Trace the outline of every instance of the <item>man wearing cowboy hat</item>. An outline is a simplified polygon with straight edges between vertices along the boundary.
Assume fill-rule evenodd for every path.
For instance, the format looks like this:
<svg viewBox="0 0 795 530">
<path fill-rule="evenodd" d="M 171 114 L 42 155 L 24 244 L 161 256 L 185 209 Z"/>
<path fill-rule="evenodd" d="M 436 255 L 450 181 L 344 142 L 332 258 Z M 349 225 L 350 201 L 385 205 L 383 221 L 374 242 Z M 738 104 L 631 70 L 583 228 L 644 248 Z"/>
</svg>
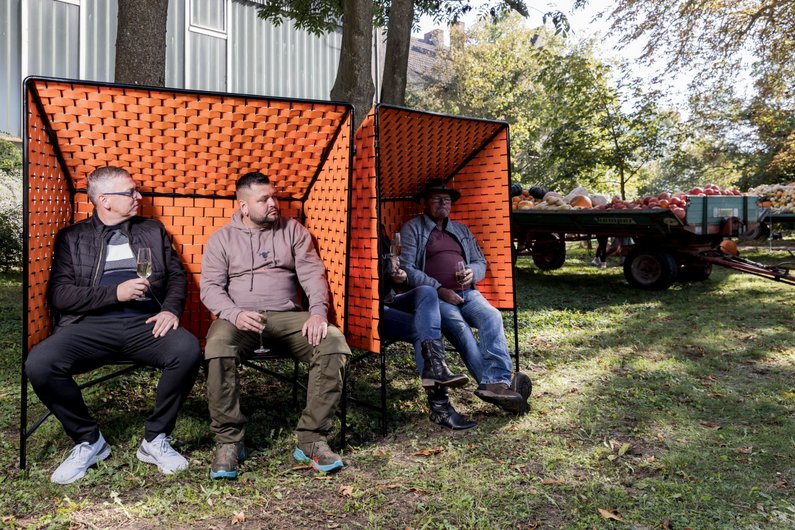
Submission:
<svg viewBox="0 0 795 530">
<path fill-rule="evenodd" d="M 439 299 L 443 333 L 460 353 L 469 370 L 479 383 L 474 395 L 511 413 L 525 413 L 529 408 L 527 401 L 531 391 L 530 378 L 520 372 L 512 380 L 512 364 L 503 328 L 502 315 L 476 289 L 476 282 L 484 278 L 486 273 L 486 260 L 471 231 L 464 225 L 448 218 L 453 204 L 461 197 L 460 192 L 447 186 L 442 179 L 431 179 L 414 199 L 422 205 L 424 213 L 410 220 L 401 229 L 402 250 L 400 257 L 401 268 L 406 271 L 408 286 L 429 285 L 436 289 Z M 457 272 L 457 262 L 465 263 L 464 271 Z M 472 331 L 473 327 L 479 331 L 479 343 Z"/>
</svg>

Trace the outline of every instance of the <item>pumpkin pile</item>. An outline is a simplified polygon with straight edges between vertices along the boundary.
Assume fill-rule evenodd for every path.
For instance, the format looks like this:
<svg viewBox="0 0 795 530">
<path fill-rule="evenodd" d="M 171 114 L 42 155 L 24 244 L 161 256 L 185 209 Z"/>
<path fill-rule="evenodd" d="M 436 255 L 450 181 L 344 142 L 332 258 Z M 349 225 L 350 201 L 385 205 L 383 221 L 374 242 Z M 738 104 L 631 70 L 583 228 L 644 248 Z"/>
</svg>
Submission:
<svg viewBox="0 0 795 530">
<path fill-rule="evenodd" d="M 759 206 L 763 208 L 769 208 L 772 213 L 795 213 L 795 182 L 788 185 L 781 184 L 769 185 L 761 185 L 755 188 L 749 189 L 749 194 L 760 196 Z"/>
<path fill-rule="evenodd" d="M 591 194 L 582 187 L 577 187 L 565 196 L 553 191 L 545 193 L 542 200 L 533 200 L 533 191 L 537 195 L 537 189 L 522 190 L 521 194 L 512 198 L 514 210 L 580 210 L 584 209 L 601 210 L 627 210 L 670 209 L 675 216 L 683 221 L 686 217 L 687 196 L 713 196 L 717 195 L 728 196 L 740 196 L 744 194 L 736 189 L 725 189 L 713 184 L 708 184 L 702 187 L 695 187 L 685 192 L 681 191 L 673 193 L 663 192 L 656 196 L 646 196 L 631 200 L 625 200 L 615 196 L 610 199 L 601 194 Z M 784 205 L 795 212 L 795 183 L 786 191 L 776 189 L 773 195 L 782 199 Z"/>
<path fill-rule="evenodd" d="M 719 186 L 712 184 L 708 184 L 703 187 L 695 187 L 686 192 L 686 195 L 703 196 L 721 195 L 722 196 L 740 196 L 745 195 L 734 187 L 732 190 L 720 188 Z"/>
</svg>

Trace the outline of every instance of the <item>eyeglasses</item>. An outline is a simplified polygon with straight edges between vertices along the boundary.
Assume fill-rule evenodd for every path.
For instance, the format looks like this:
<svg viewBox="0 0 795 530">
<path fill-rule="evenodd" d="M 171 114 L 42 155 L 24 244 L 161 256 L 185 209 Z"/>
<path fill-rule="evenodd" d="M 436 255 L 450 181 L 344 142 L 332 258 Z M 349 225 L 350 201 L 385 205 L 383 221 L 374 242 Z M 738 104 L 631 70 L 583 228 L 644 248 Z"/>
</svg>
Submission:
<svg viewBox="0 0 795 530">
<path fill-rule="evenodd" d="M 452 198 L 448 196 L 436 196 L 438 197 L 433 197 L 429 198 L 429 202 L 437 204 L 451 204 L 452 202 Z"/>
<path fill-rule="evenodd" d="M 114 192 L 108 192 L 101 194 L 106 196 L 113 195 L 124 196 L 129 198 L 133 198 L 136 196 L 141 197 L 141 194 L 138 188 L 134 188 L 126 191 Z"/>
</svg>

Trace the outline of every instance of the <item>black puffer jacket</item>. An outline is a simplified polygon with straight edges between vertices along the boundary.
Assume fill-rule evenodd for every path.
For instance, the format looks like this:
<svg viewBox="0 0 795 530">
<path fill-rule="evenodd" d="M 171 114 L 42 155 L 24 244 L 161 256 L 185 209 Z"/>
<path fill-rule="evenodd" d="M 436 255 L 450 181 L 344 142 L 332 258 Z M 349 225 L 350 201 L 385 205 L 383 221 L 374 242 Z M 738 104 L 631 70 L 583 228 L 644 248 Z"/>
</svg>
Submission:
<svg viewBox="0 0 795 530">
<path fill-rule="evenodd" d="M 110 229 L 95 215 L 87 219 L 62 229 L 57 235 L 49 286 L 49 298 L 51 306 L 57 313 L 56 321 L 58 326 L 63 326 L 80 320 L 85 313 L 117 303 L 116 286 L 103 286 L 99 284 L 103 272 L 107 242 L 111 234 Z M 173 248 L 165 228 L 160 222 L 140 217 L 135 217 L 119 225 L 122 231 L 129 239 L 134 255 L 139 247 L 148 247 L 152 249 L 153 270 L 149 280 L 152 292 L 162 303 L 162 309 L 181 318 L 186 296 L 186 275 L 179 257 Z"/>
</svg>

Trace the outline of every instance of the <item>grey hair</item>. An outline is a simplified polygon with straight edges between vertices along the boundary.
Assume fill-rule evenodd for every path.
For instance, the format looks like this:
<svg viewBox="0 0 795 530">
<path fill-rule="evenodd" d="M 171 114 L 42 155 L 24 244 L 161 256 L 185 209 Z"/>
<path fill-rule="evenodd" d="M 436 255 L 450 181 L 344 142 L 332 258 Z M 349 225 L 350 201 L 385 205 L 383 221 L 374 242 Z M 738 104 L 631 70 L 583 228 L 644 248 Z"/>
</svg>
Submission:
<svg viewBox="0 0 795 530">
<path fill-rule="evenodd" d="M 87 178 L 87 191 L 90 201 L 96 206 L 98 197 L 102 192 L 103 185 L 110 180 L 118 178 L 130 177 L 129 172 L 122 168 L 111 166 L 106 166 L 95 169 Z"/>
</svg>

